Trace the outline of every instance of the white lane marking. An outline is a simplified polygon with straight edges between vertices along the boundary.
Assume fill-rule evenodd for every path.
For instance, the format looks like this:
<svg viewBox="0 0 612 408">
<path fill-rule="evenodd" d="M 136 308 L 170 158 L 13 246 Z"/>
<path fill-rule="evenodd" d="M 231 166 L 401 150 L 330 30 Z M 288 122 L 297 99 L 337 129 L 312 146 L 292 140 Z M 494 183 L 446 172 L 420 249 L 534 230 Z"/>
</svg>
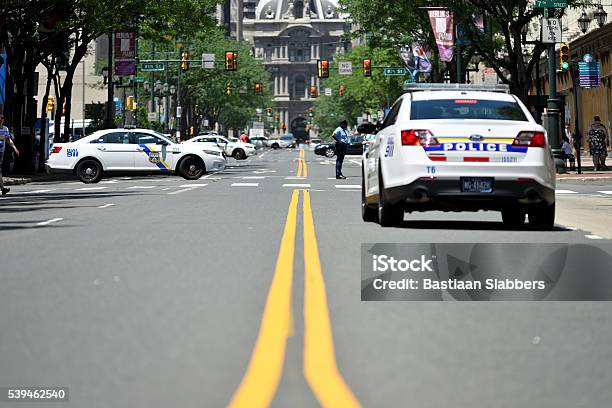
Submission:
<svg viewBox="0 0 612 408">
<path fill-rule="evenodd" d="M 572 231 L 576 231 L 578 228 L 571 226 L 565 226 L 566 229 Z"/>
<path fill-rule="evenodd" d="M 100 209 L 108 208 L 116 205 L 113 203 L 109 203 L 107 204 L 96 207 Z"/>
<path fill-rule="evenodd" d="M 44 193 L 54 191 L 57 189 L 42 189 L 40 190 L 36 190 L 24 192 L 24 194 L 33 194 Z"/>
<path fill-rule="evenodd" d="M 259 185 L 259 183 L 234 183 L 230 185 L 233 187 L 258 187 Z"/>
<path fill-rule="evenodd" d="M 586 235 L 584 236 L 588 239 L 595 240 L 603 240 L 604 238 L 600 236 L 596 235 Z"/>
<path fill-rule="evenodd" d="M 115 184 L 119 182 L 118 180 L 108 180 L 104 181 L 101 181 L 100 184 Z"/>
<path fill-rule="evenodd" d="M 253 171 L 254 174 L 260 174 L 271 173 L 275 173 L 278 171 L 274 170 L 270 170 L 265 169 L 261 170 Z"/>
<path fill-rule="evenodd" d="M 158 187 L 156 186 L 133 186 L 131 187 L 127 188 L 129 189 L 152 189 Z"/>
<path fill-rule="evenodd" d="M 348 160 L 352 163 L 356 164 L 360 166 L 362 165 L 362 162 L 357 160 L 352 159 Z"/>
<path fill-rule="evenodd" d="M 306 179 L 306 177 L 298 176 L 290 176 L 288 177 L 283 178 L 286 180 L 302 180 Z"/>
<path fill-rule="evenodd" d="M 195 185 L 183 185 L 180 187 L 184 187 L 183 189 L 175 191 L 168 193 L 168 195 L 173 195 L 180 194 L 184 192 L 192 191 L 198 189 L 198 188 L 206 186 L 208 184 L 199 184 Z"/>
<path fill-rule="evenodd" d="M 578 194 L 578 192 L 570 190 L 556 190 L 555 192 L 558 194 Z"/>
<path fill-rule="evenodd" d="M 282 187 L 293 188 L 310 188 L 311 186 L 311 184 L 283 184 Z"/>
<path fill-rule="evenodd" d="M 76 189 L 76 191 L 97 191 L 106 189 L 108 187 L 86 187 L 82 188 Z"/>
<path fill-rule="evenodd" d="M 263 176 L 246 176 L 242 177 L 239 177 L 239 178 L 247 180 L 251 179 L 254 180 L 261 179 L 265 179 L 265 177 Z"/>
<path fill-rule="evenodd" d="M 162 191 L 166 191 L 170 190 L 170 188 L 163 188 Z"/>
<path fill-rule="evenodd" d="M 132 177 L 123 177 L 120 179 L 125 180 L 132 180 Z"/>
<path fill-rule="evenodd" d="M 36 226 L 46 226 L 56 222 L 62 221 L 64 219 L 62 218 L 55 218 L 42 222 L 37 223 Z"/>
<path fill-rule="evenodd" d="M 608 195 L 612 195 L 612 191 L 599 191 L 597 192 L 603 194 Z"/>
<path fill-rule="evenodd" d="M 335 188 L 340 189 L 361 189 L 361 185 L 335 185 Z"/>
</svg>

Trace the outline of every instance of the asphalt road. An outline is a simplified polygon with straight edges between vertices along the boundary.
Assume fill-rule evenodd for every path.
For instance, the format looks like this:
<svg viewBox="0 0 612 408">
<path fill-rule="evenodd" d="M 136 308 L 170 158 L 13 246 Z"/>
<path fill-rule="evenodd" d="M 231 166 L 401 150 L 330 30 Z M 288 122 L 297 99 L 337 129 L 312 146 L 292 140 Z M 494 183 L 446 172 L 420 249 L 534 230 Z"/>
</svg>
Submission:
<svg viewBox="0 0 612 408">
<path fill-rule="evenodd" d="M 347 158 L 344 181 L 334 180 L 333 162 L 306 150 L 270 151 L 244 162 L 230 161 L 231 169 L 193 182 L 174 177 L 115 177 L 93 186 L 73 181 L 16 186 L 0 202 L 0 386 L 69 386 L 70 402 L 51 406 L 90 407 L 220 407 L 225 406 L 328 407 L 607 407 L 612 399 L 612 305 L 605 302 L 361 302 L 360 245 L 367 242 L 556 242 L 589 243 L 612 237 L 612 183 L 559 184 L 557 228 L 552 232 L 505 231 L 498 213 L 408 214 L 401 228 L 385 228 L 361 222 L 359 158 Z M 39 407 L 40 403 L 0 403 L 0 406 Z"/>
</svg>

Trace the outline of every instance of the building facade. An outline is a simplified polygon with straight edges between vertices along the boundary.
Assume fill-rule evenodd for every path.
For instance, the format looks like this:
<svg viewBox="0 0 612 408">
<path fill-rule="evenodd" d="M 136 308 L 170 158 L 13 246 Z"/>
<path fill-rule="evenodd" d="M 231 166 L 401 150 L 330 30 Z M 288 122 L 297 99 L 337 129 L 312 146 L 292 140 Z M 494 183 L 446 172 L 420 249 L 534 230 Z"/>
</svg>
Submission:
<svg viewBox="0 0 612 408">
<path fill-rule="evenodd" d="M 271 74 L 270 88 L 274 96 L 274 114 L 278 119 L 276 133 L 291 132 L 298 138 L 308 138 L 307 121 L 309 109 L 314 104 L 309 90 L 313 85 L 319 90 L 321 83 L 317 75 L 317 59 L 332 59 L 334 54 L 346 50 L 351 44 L 343 40 L 343 35 L 351 28 L 345 16 L 339 12 L 337 0 L 253 0 L 244 2 L 244 11 L 241 23 L 232 25 L 238 29 L 231 30 L 253 44 L 254 55 L 263 62 Z"/>
</svg>

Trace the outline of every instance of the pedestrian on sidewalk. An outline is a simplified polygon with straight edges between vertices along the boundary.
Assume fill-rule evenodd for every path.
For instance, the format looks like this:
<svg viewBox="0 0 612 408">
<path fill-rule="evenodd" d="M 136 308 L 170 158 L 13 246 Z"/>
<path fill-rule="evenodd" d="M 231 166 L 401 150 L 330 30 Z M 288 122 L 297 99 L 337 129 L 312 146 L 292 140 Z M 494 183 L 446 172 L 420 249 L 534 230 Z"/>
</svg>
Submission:
<svg viewBox="0 0 612 408">
<path fill-rule="evenodd" d="M 566 167 L 567 165 L 567 161 L 569 161 L 570 165 L 570 171 L 575 171 L 575 157 L 572 144 L 571 144 L 569 139 L 565 136 L 563 136 L 563 142 L 562 146 L 563 156 L 564 161 L 566 161 Z"/>
<path fill-rule="evenodd" d="M 332 137 L 336 142 L 335 146 L 336 156 L 336 179 L 347 179 L 342 173 L 342 167 L 345 155 L 346 155 L 350 134 L 348 130 L 347 131 L 348 123 L 346 120 L 342 120 L 339 124 L 339 127 L 333 132 Z"/>
<path fill-rule="evenodd" d="M 590 128 L 588 135 L 590 153 L 593 158 L 594 167 L 595 171 L 608 170 L 608 169 L 605 163 L 607 157 L 608 137 L 605 127 L 601 125 L 601 120 L 599 116 L 594 116 L 594 122 Z"/>
<path fill-rule="evenodd" d="M 6 145 L 9 144 L 14 151 L 16 156 L 19 157 L 19 152 L 12 140 L 10 132 L 8 128 L 4 124 L 4 116 L 0 113 L 0 191 L 2 196 L 6 195 L 10 190 L 10 188 L 5 188 L 3 183 L 2 170 L 3 159 Z"/>
<path fill-rule="evenodd" d="M 248 141 L 248 137 L 245 131 L 242 131 L 242 132 L 239 138 L 242 143 L 247 143 Z"/>
</svg>

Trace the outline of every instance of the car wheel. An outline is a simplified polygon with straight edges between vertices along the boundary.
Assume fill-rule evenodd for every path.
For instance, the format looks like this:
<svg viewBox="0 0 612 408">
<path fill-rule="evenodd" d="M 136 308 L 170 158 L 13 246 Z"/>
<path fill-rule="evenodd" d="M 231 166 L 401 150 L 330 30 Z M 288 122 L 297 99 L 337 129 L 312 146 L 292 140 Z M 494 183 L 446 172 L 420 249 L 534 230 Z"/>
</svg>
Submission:
<svg viewBox="0 0 612 408">
<path fill-rule="evenodd" d="M 549 205 L 545 203 L 537 205 L 532 208 L 528 210 L 528 214 L 529 224 L 533 229 L 538 230 L 551 230 L 554 228 L 555 212 L 555 202 Z"/>
<path fill-rule="evenodd" d="M 505 226 L 510 228 L 515 229 L 521 228 L 525 224 L 526 212 L 522 209 L 509 208 L 507 209 L 503 209 L 501 213 L 502 217 L 502 221 Z"/>
<path fill-rule="evenodd" d="M 276 143 L 274 143 L 271 147 L 276 150 L 277 148 L 278 150 L 280 146 Z"/>
<path fill-rule="evenodd" d="M 367 204 L 366 200 L 365 187 L 365 177 L 362 169 L 362 192 L 361 201 L 362 217 L 363 221 L 368 222 L 377 222 L 377 215 L 376 208 L 372 207 L 372 206 Z"/>
<path fill-rule="evenodd" d="M 329 158 L 331 158 L 335 156 L 335 152 L 334 149 L 330 148 L 327 148 L 325 151 L 325 156 Z"/>
<path fill-rule="evenodd" d="M 400 225 L 403 221 L 404 213 L 403 209 L 400 205 L 396 205 L 389 203 L 386 197 L 384 185 L 382 178 L 382 174 L 379 168 L 379 191 L 378 214 L 378 222 L 383 227 L 395 227 Z"/>
<path fill-rule="evenodd" d="M 200 157 L 194 156 L 187 156 L 180 162 L 179 167 L 179 174 L 184 178 L 188 180 L 196 180 L 200 178 L 204 175 L 205 171 L 205 167 L 204 163 Z"/>
<path fill-rule="evenodd" d="M 236 149 L 233 153 L 233 157 L 237 160 L 242 160 L 246 159 L 246 155 L 243 149 Z"/>
<path fill-rule="evenodd" d="M 77 177 L 84 183 L 90 184 L 93 183 L 97 183 L 101 180 L 103 171 L 101 164 L 97 160 L 91 159 L 85 159 L 77 164 L 76 171 Z"/>
</svg>

